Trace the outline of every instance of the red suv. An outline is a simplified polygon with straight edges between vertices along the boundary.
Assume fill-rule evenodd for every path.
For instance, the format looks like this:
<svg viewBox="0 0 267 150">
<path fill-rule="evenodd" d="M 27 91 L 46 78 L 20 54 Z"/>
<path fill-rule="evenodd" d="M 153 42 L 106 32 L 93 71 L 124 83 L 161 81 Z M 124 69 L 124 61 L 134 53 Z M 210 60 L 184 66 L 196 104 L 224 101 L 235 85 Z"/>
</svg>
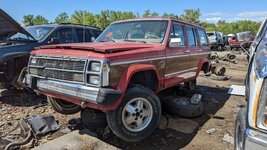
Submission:
<svg viewBox="0 0 267 150">
<path fill-rule="evenodd" d="M 112 23 L 97 39 L 95 43 L 84 43 L 53 45 L 40 47 L 31 53 L 29 64 L 25 78 L 26 85 L 38 92 L 47 95 L 49 101 L 55 110 L 61 113 L 68 114 L 75 113 L 86 107 L 100 110 L 106 113 L 108 125 L 117 136 L 126 141 L 135 142 L 143 139 L 149 136 L 157 126 L 161 115 L 161 102 L 157 95 L 158 92 L 181 83 L 185 82 L 187 86 L 192 87 L 196 84 L 196 79 L 201 71 L 209 72 L 209 64 L 210 48 L 205 30 L 198 26 L 170 18 L 141 18 Z"/>
</svg>

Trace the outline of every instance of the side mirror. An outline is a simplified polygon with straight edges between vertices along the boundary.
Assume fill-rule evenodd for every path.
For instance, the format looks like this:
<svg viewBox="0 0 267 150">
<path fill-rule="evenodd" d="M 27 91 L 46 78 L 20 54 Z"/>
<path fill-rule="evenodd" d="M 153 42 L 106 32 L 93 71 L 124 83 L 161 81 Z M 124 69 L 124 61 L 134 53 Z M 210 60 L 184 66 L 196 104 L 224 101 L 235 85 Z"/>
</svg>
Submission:
<svg viewBox="0 0 267 150">
<path fill-rule="evenodd" d="M 91 42 L 94 42 L 96 40 L 95 37 L 91 37 Z"/>
<path fill-rule="evenodd" d="M 182 45 L 182 41 L 181 38 L 171 38 L 169 41 L 168 46 L 171 47 L 180 47 Z"/>
<path fill-rule="evenodd" d="M 49 42 L 48 40 L 48 44 L 60 44 L 60 40 L 57 38 L 51 38 Z"/>
</svg>

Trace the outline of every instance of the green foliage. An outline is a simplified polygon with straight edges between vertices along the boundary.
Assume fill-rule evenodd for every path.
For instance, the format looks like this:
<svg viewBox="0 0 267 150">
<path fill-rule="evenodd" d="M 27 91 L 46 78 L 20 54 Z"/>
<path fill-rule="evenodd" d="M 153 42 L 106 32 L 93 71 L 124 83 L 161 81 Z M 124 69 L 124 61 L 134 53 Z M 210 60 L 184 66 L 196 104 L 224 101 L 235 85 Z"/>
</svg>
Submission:
<svg viewBox="0 0 267 150">
<path fill-rule="evenodd" d="M 261 24 L 258 22 L 256 22 L 248 20 L 241 20 L 236 22 L 230 23 L 225 23 L 225 21 L 220 21 L 216 24 L 218 25 L 212 24 L 211 24 L 204 22 L 200 23 L 202 24 L 200 25 L 208 31 L 216 31 L 221 32 L 225 34 L 238 33 L 238 32 L 251 31 L 255 35 L 257 32 Z"/>
<path fill-rule="evenodd" d="M 55 23 L 69 22 L 77 24 L 80 24 L 101 27 L 99 28 L 105 29 L 111 23 L 115 21 L 130 19 L 135 18 L 139 18 L 140 16 L 147 17 L 156 16 L 160 15 L 156 12 L 152 12 L 148 9 L 149 10 L 145 10 L 143 14 L 136 13 L 124 11 L 116 11 L 104 10 L 99 13 L 101 14 L 94 14 L 88 11 L 84 10 L 77 10 L 70 16 L 65 12 L 60 13 L 55 19 Z M 198 23 L 204 28 L 208 31 L 218 31 L 227 34 L 240 32 L 247 31 L 252 31 L 255 35 L 260 26 L 260 23 L 252 21 L 246 20 L 239 21 L 231 23 L 226 23 L 225 20 L 220 20 L 217 24 L 213 24 L 205 22 L 201 22 L 200 19 L 201 14 L 200 9 L 185 9 L 183 14 L 179 15 L 171 13 L 170 14 L 166 13 L 163 14 L 164 17 L 174 17 L 179 16 L 178 18 L 187 22 Z M 23 16 L 23 21 L 22 21 L 24 25 L 29 26 L 40 24 L 44 24 L 48 23 L 48 20 L 42 16 L 39 15 L 35 17 L 35 16 L 30 14 Z"/>
<path fill-rule="evenodd" d="M 48 20 L 44 17 L 40 15 L 37 15 L 34 19 L 34 25 L 48 24 Z"/>
<path fill-rule="evenodd" d="M 29 14 L 31 15 L 24 15 L 23 17 L 23 21 L 22 21 L 25 26 L 31 26 L 35 25 L 48 24 L 48 20 L 44 17 L 40 15 L 38 15 L 35 17 L 36 16 Z"/>
<path fill-rule="evenodd" d="M 34 15 L 24 15 L 23 17 L 23 21 L 22 21 L 25 26 L 33 26 L 34 24 Z"/>
<path fill-rule="evenodd" d="M 143 12 L 143 17 L 152 17 L 150 16 L 155 17 L 160 15 L 156 12 L 152 12 L 152 14 L 149 9 L 147 10 L 145 10 L 144 14 Z"/>
<path fill-rule="evenodd" d="M 200 15 L 201 17 L 200 9 L 186 9 L 183 14 L 179 16 L 180 19 L 186 21 L 186 22 L 195 23 L 200 23 Z"/>
<path fill-rule="evenodd" d="M 66 12 L 63 12 L 59 14 L 55 19 L 55 23 L 59 23 L 57 24 L 62 23 L 66 23 L 70 22 L 70 18 Z"/>
</svg>

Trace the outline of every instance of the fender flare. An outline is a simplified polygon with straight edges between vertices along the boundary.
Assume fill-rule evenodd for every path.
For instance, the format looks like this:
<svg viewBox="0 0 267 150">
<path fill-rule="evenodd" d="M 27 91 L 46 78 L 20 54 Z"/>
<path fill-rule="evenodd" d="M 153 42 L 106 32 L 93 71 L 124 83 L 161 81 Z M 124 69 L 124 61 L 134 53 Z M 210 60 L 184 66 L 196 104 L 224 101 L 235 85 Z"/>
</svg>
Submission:
<svg viewBox="0 0 267 150">
<path fill-rule="evenodd" d="M 132 64 L 134 65 L 130 65 L 127 69 L 125 69 L 116 87 L 116 89 L 122 91 L 122 95 L 121 96 L 117 101 L 116 103 L 110 106 L 106 107 L 106 110 L 115 110 L 121 103 L 125 94 L 130 81 L 133 75 L 138 72 L 145 71 L 154 71 L 156 76 L 158 80 L 157 87 L 157 92 L 160 88 L 160 77 L 157 70 L 155 66 L 151 64 Z"/>
<path fill-rule="evenodd" d="M 202 58 L 199 60 L 198 67 L 195 78 L 197 78 L 199 74 L 202 70 L 202 65 L 203 67 L 204 63 L 208 63 L 210 66 L 210 63 L 208 59 L 206 58 Z"/>
</svg>

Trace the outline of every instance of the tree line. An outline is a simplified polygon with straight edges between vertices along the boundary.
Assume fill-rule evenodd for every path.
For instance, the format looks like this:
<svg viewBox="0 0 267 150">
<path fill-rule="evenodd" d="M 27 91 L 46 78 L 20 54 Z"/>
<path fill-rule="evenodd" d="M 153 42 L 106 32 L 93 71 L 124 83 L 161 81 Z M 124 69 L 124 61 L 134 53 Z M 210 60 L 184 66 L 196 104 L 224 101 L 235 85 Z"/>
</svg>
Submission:
<svg viewBox="0 0 267 150">
<path fill-rule="evenodd" d="M 148 17 L 152 16 L 153 17 L 160 15 L 156 12 L 152 12 L 149 10 L 147 10 L 141 15 L 137 13 L 125 11 L 119 11 L 103 10 L 98 14 L 94 14 L 88 11 L 84 10 L 77 10 L 72 14 L 70 15 L 65 12 L 60 13 L 55 19 L 54 21 L 50 22 L 44 16 L 40 15 L 35 16 L 31 14 L 22 16 L 24 17 L 22 23 L 26 26 L 38 25 L 42 24 L 55 23 L 70 23 L 87 25 L 100 27 L 101 29 L 105 29 L 109 24 L 115 21 L 143 17 Z M 242 20 L 231 23 L 226 23 L 225 20 L 219 20 L 216 24 L 200 21 L 201 14 L 200 9 L 186 9 L 181 15 L 164 13 L 162 16 L 168 17 L 175 17 L 181 20 L 192 23 L 198 24 L 204 28 L 208 31 L 218 31 L 227 34 L 240 32 L 247 31 L 252 31 L 255 35 L 261 23 L 257 22 L 248 20 Z"/>
</svg>

